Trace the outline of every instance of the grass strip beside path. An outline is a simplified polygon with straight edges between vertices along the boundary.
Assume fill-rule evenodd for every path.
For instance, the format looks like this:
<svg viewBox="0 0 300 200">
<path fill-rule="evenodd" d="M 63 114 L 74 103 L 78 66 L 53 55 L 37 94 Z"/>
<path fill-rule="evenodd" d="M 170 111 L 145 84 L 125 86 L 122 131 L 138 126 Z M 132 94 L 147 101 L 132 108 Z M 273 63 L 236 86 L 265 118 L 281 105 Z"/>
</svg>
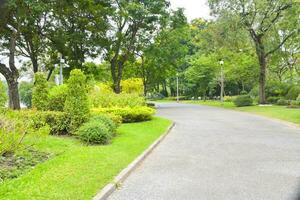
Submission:
<svg viewBox="0 0 300 200">
<path fill-rule="evenodd" d="M 118 129 L 119 134 L 110 145 L 104 146 L 87 146 L 82 144 L 74 138 L 49 136 L 39 139 L 28 137 L 26 141 L 27 144 L 35 143 L 38 150 L 58 154 L 53 158 L 38 165 L 29 172 L 16 179 L 6 181 L 0 185 L 0 200 L 7 200 L 36 200 L 52 199 L 59 200 L 80 200 L 91 199 L 103 187 L 108 183 L 123 169 L 139 155 L 159 137 L 165 132 L 171 123 L 169 120 L 155 117 L 152 121 L 129 124 L 124 124 Z"/>
<path fill-rule="evenodd" d="M 278 119 L 294 123 L 300 125 L 300 109 L 290 108 L 285 107 L 287 106 L 279 106 L 275 105 L 269 106 L 257 106 L 259 105 L 253 106 L 241 107 L 237 107 L 231 102 L 224 102 L 224 105 L 220 104 L 222 103 L 218 101 L 185 101 L 185 103 L 189 103 L 203 105 L 212 106 L 241 111 L 247 112 L 264 116 Z"/>
</svg>

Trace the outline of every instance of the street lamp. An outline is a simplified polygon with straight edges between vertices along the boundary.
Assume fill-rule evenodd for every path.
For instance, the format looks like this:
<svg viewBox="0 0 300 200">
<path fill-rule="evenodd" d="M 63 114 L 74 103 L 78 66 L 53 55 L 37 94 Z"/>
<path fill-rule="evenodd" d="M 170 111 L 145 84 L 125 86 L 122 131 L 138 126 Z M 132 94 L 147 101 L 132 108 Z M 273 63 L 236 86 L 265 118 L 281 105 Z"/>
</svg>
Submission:
<svg viewBox="0 0 300 200">
<path fill-rule="evenodd" d="M 63 58 L 62 59 L 62 54 L 60 53 L 58 53 L 59 61 L 60 72 L 59 77 L 59 85 L 62 85 L 63 83 L 63 65 L 65 62 Z"/>
<path fill-rule="evenodd" d="M 180 74 L 176 73 L 176 77 L 177 89 L 177 103 L 179 103 L 179 75 Z"/>
<path fill-rule="evenodd" d="M 223 70 L 224 61 L 222 60 L 220 60 L 219 63 L 221 67 L 221 78 L 220 83 L 221 81 L 221 88 L 220 97 L 221 103 L 223 106 L 224 102 L 224 68 Z"/>
</svg>

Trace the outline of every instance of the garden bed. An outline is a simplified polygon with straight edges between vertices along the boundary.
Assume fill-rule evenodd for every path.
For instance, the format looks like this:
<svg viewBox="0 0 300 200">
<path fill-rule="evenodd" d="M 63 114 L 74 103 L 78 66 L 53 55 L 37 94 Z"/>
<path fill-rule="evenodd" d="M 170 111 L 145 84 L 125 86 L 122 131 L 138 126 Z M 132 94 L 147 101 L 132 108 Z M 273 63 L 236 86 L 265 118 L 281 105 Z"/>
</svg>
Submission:
<svg viewBox="0 0 300 200">
<path fill-rule="evenodd" d="M 103 187 L 108 183 L 123 169 L 140 154 L 161 135 L 163 134 L 171 123 L 168 119 L 154 118 L 153 120 L 140 123 L 124 124 L 119 128 L 117 137 L 113 139 L 111 144 L 103 146 L 98 145 L 90 146 L 82 144 L 80 141 L 71 137 L 65 137 L 49 136 L 37 139 L 32 136 L 28 136 L 24 143 L 28 145 L 35 143 L 34 148 L 42 152 L 55 155 L 45 162 L 38 164 L 32 169 L 15 179 L 7 180 L 0 184 L 0 199 L 55 199 L 90 199 Z"/>
</svg>

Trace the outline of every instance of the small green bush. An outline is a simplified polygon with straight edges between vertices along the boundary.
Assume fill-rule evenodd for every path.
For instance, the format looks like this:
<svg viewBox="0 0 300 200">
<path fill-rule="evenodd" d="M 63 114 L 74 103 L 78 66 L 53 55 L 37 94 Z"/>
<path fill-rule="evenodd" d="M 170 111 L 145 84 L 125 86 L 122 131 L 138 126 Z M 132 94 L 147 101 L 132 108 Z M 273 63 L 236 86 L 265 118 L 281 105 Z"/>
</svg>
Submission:
<svg viewBox="0 0 300 200">
<path fill-rule="evenodd" d="M 67 85 L 65 84 L 63 85 L 55 86 L 50 89 L 49 94 L 49 102 L 48 109 L 52 111 L 63 111 L 64 109 L 64 105 L 66 100 L 68 89 Z"/>
<path fill-rule="evenodd" d="M 106 124 L 100 122 L 96 120 L 92 120 L 82 125 L 76 133 L 76 134 L 79 138 L 79 139 L 88 144 L 108 144 L 111 140 L 113 138 L 113 134 L 109 131 L 109 129 Z"/>
<path fill-rule="evenodd" d="M 104 115 L 104 114 L 102 115 L 98 115 L 91 118 L 90 121 L 100 122 L 98 123 L 103 124 L 105 124 L 110 132 L 111 133 L 114 135 L 116 134 L 116 129 L 117 131 L 118 124 L 116 124 L 108 115 Z"/>
<path fill-rule="evenodd" d="M 234 103 L 237 107 L 250 106 L 253 104 L 253 99 L 248 95 L 239 95 L 241 96 L 237 96 L 234 101 Z"/>
<path fill-rule="evenodd" d="M 47 81 L 45 77 L 42 73 L 39 72 L 35 74 L 35 80 L 33 89 L 32 94 L 32 107 L 37 109 L 38 110 L 44 111 L 48 109 L 48 86 Z"/>
<path fill-rule="evenodd" d="M 129 108 L 131 107 L 127 107 L 119 108 L 121 107 L 104 108 L 94 109 L 93 111 L 97 113 L 106 113 L 118 115 L 122 117 L 122 122 L 127 123 L 138 122 L 151 120 L 152 119 L 152 115 L 155 114 L 155 110 L 151 108 L 143 106 L 139 106 L 141 107 L 135 107 Z"/>
<path fill-rule="evenodd" d="M 300 93 L 300 86 L 296 85 L 292 87 L 291 87 L 288 92 L 286 96 L 286 99 L 289 100 L 296 100 Z"/>
<path fill-rule="evenodd" d="M 283 97 L 271 96 L 267 98 L 267 102 L 273 104 L 277 104 L 275 103 L 279 102 L 277 101 Z"/>
<path fill-rule="evenodd" d="M 288 100 L 282 98 L 278 100 L 276 104 L 279 105 L 290 105 L 290 102 L 292 101 Z"/>
<path fill-rule="evenodd" d="M 70 120 L 69 131 L 75 133 L 81 125 L 87 121 L 89 117 L 90 111 L 89 106 L 89 102 L 87 92 L 86 76 L 84 75 L 82 71 L 78 69 L 75 69 L 71 71 L 69 80 L 68 81 L 68 86 L 67 95 L 65 103 L 64 110 L 69 116 Z"/>
<path fill-rule="evenodd" d="M 29 82 L 21 82 L 19 86 L 19 88 L 20 98 L 21 102 L 25 104 L 27 108 L 31 108 L 32 106 L 32 96 L 33 84 Z"/>
<path fill-rule="evenodd" d="M 5 105 L 8 99 L 6 90 L 2 81 L 0 79 L 0 108 L 3 107 L 5 107 Z"/>
</svg>

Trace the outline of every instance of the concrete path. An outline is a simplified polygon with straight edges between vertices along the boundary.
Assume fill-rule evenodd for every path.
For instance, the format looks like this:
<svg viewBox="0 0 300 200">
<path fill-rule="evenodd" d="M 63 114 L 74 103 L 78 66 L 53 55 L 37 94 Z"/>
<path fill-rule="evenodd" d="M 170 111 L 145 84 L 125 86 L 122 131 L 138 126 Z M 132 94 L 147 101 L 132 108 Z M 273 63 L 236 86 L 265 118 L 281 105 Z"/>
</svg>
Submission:
<svg viewBox="0 0 300 200">
<path fill-rule="evenodd" d="M 259 116 L 217 108 L 193 105 L 169 103 L 165 104 L 159 104 L 158 115 L 171 119 L 176 122 L 176 126 L 165 139 L 143 163 L 136 171 L 132 173 L 119 190 L 112 194 L 110 200 L 281 200 L 298 199 L 297 195 L 300 190 L 300 128 L 264 118 Z"/>
</svg>

